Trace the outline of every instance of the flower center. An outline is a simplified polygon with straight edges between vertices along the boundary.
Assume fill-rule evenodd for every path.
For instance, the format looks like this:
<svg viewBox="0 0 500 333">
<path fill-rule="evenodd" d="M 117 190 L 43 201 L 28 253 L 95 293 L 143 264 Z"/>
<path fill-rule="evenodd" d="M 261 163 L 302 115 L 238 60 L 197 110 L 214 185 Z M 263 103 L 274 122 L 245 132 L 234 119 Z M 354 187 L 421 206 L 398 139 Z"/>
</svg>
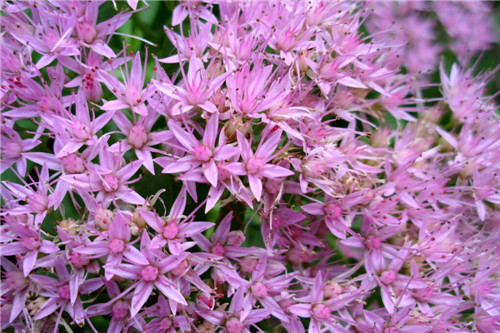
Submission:
<svg viewBox="0 0 500 333">
<path fill-rule="evenodd" d="M 129 306 L 128 303 L 125 302 L 120 300 L 115 303 L 113 307 L 112 315 L 115 319 L 120 320 L 121 320 L 125 319 L 128 313 Z"/>
<path fill-rule="evenodd" d="M 382 241 L 378 238 L 376 236 L 370 235 L 372 236 L 368 236 L 364 243 L 365 243 L 365 246 L 369 249 L 378 249 L 381 247 L 382 243 Z"/>
<path fill-rule="evenodd" d="M 32 194 L 28 196 L 28 201 L 30 209 L 37 213 L 41 213 L 47 210 L 48 206 L 48 198 L 39 194 Z"/>
<path fill-rule="evenodd" d="M 242 323 L 240 322 L 239 318 L 233 317 L 232 317 L 228 319 L 226 323 L 227 332 L 230 333 L 240 333 L 244 331 L 244 327 Z"/>
<path fill-rule="evenodd" d="M 29 281 L 28 280 L 24 278 L 24 274 L 20 271 L 12 271 L 6 273 L 6 282 L 10 289 L 12 289 L 16 291 L 19 291 L 23 289 L 29 285 Z"/>
<path fill-rule="evenodd" d="M 118 188 L 118 181 L 116 177 L 110 174 L 104 176 L 104 180 L 102 183 L 103 186 L 105 191 L 110 192 L 115 192 Z"/>
<path fill-rule="evenodd" d="M 76 30 L 77 32 L 78 38 L 86 43 L 90 44 L 94 41 L 97 34 L 96 30 L 93 25 L 89 24 L 86 19 L 85 17 L 83 21 L 84 22 L 77 22 Z"/>
<path fill-rule="evenodd" d="M 30 251 L 37 250 L 41 245 L 41 243 L 40 238 L 36 237 L 27 237 L 22 239 L 21 244 L 25 247 Z"/>
<path fill-rule="evenodd" d="M 164 238 L 171 240 L 176 238 L 176 237 L 178 233 L 179 229 L 176 223 L 174 222 L 170 222 L 170 223 L 166 225 L 163 231 L 163 234 Z"/>
<path fill-rule="evenodd" d="M 268 296 L 267 290 L 268 290 L 266 286 L 262 283 L 260 282 L 256 282 L 258 283 L 253 284 L 251 288 L 251 291 L 254 296 L 257 297 L 264 298 L 262 297 Z"/>
<path fill-rule="evenodd" d="M 193 155 L 200 161 L 205 162 L 209 161 L 212 157 L 212 151 L 208 148 L 202 145 L 195 147 L 194 150 Z"/>
<path fill-rule="evenodd" d="M 16 159 L 20 158 L 23 151 L 22 147 L 19 143 L 15 142 L 8 142 L 3 146 L 2 153 L 6 158 L 12 159 Z"/>
<path fill-rule="evenodd" d="M 87 140 L 90 138 L 90 133 L 89 129 L 86 125 L 79 121 L 76 121 L 72 123 L 72 128 L 74 137 L 82 141 Z"/>
<path fill-rule="evenodd" d="M 262 160 L 262 159 L 256 157 L 252 157 L 247 163 L 247 170 L 249 174 L 255 174 L 259 172 L 260 170 L 265 164 Z"/>
<path fill-rule="evenodd" d="M 312 309 L 312 313 L 319 319 L 327 319 L 331 317 L 331 311 L 328 307 L 323 304 L 315 304 Z"/>
<path fill-rule="evenodd" d="M 397 328 L 391 327 L 393 328 L 386 328 L 384 331 L 384 333 L 399 333 L 399 330 Z"/>
<path fill-rule="evenodd" d="M 129 134 L 128 138 L 128 142 L 137 149 L 141 148 L 147 143 L 148 139 L 148 134 L 147 136 L 146 130 L 143 124 L 137 124 L 131 128 Z"/>
<path fill-rule="evenodd" d="M 147 281 L 154 281 L 157 279 L 158 275 L 158 270 L 156 267 L 152 266 L 148 266 L 146 267 L 140 271 L 140 274 L 142 278 L 142 280 Z"/>
<path fill-rule="evenodd" d="M 128 85 L 126 89 L 124 101 L 128 104 L 132 106 L 135 106 L 141 103 L 142 93 L 142 91 L 138 89 L 133 85 Z"/>
<path fill-rule="evenodd" d="M 117 254 L 121 253 L 123 252 L 125 248 L 125 244 L 123 240 L 119 239 L 113 239 L 109 244 L 108 246 L 111 252 Z"/>
<path fill-rule="evenodd" d="M 172 327 L 172 323 L 171 319 L 167 318 L 165 318 L 161 320 L 159 324 L 161 329 L 164 330 L 166 330 Z"/>
<path fill-rule="evenodd" d="M 330 203 L 324 207 L 324 212 L 327 217 L 332 218 L 337 218 L 341 217 L 342 208 L 337 205 L 332 203 Z"/>
<path fill-rule="evenodd" d="M 68 285 L 63 285 L 65 286 L 59 287 L 57 291 L 61 299 L 69 300 L 71 298 L 71 294 L 70 289 Z"/>
<path fill-rule="evenodd" d="M 225 250 L 222 244 L 218 243 L 212 248 L 212 253 L 220 256 L 224 256 Z"/>
<path fill-rule="evenodd" d="M 323 289 L 325 299 L 326 298 L 331 298 L 339 296 L 342 292 L 343 288 L 337 283 L 333 281 L 328 281 L 330 282 L 327 282 Z"/>
</svg>

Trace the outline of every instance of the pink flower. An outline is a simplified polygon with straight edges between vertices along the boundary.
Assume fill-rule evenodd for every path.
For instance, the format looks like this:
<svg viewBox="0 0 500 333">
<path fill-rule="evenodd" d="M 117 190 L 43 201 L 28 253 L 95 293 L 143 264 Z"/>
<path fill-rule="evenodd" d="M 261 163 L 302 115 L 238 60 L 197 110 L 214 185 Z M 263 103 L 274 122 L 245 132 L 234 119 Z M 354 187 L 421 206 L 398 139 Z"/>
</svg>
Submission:
<svg viewBox="0 0 500 333">
<path fill-rule="evenodd" d="M 268 163 L 275 158 L 274 153 L 281 139 L 282 130 L 277 130 L 271 133 L 268 133 L 268 137 L 264 140 L 260 141 L 257 151 L 253 153 L 250 142 L 247 141 L 242 133 L 238 131 L 237 134 L 238 143 L 241 148 L 241 155 L 244 162 L 233 162 L 228 165 L 228 169 L 235 175 L 247 175 L 251 191 L 257 200 L 260 201 L 262 193 L 262 177 L 274 179 L 290 176 L 295 173 L 283 167 Z"/>
<path fill-rule="evenodd" d="M 141 240 L 141 251 L 127 253 L 124 258 L 132 264 L 123 264 L 110 268 L 113 274 L 136 281 L 133 285 L 135 289 L 131 302 L 130 314 L 133 318 L 147 301 L 156 286 L 165 296 L 182 305 L 188 304 L 176 285 L 164 275 L 174 268 L 187 257 L 188 254 L 184 252 L 177 256 L 172 255 L 168 256 L 164 254 L 160 256 L 149 248 L 151 241 L 146 232 L 143 232 Z"/>
</svg>

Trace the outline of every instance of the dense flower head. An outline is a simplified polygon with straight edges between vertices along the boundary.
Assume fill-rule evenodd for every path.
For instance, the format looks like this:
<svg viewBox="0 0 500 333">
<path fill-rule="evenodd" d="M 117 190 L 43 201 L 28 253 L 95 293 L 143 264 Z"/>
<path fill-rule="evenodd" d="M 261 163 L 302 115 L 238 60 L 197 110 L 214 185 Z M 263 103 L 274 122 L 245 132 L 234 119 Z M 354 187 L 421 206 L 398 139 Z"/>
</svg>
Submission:
<svg viewBox="0 0 500 333">
<path fill-rule="evenodd" d="M 0 324 L 2 331 L 56 332 L 60 331 L 157 332 L 375 332 L 498 332 L 500 319 L 500 121 L 492 82 L 497 69 L 487 70 L 480 55 L 490 60 L 496 39 L 491 11 L 499 7 L 488 2 L 406 1 L 262 1 L 188 0 L 179 2 L 33 1 L 15 0 L 1 2 L 0 154 L 1 160 L 0 254 L 1 258 Z M 165 19 L 165 9 L 171 9 L 171 18 Z"/>
</svg>

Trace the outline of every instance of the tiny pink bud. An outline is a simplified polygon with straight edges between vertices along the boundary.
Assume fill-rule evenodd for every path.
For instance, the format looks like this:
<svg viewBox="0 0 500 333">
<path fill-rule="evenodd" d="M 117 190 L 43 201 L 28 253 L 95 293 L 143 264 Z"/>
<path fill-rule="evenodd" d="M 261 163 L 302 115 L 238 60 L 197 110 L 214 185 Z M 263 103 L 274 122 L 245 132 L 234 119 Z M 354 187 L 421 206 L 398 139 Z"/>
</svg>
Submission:
<svg viewBox="0 0 500 333">
<path fill-rule="evenodd" d="M 380 278 L 381 282 L 387 285 L 391 284 L 396 278 L 396 272 L 392 270 L 382 272 Z"/>
<path fill-rule="evenodd" d="M 97 208 L 95 214 L 95 222 L 97 226 L 103 230 L 107 230 L 109 225 L 110 225 L 114 216 L 114 213 L 110 210 L 109 210 L 102 208 Z"/>
<path fill-rule="evenodd" d="M 333 281 L 328 281 L 325 285 L 323 289 L 324 297 L 327 298 L 332 298 L 337 297 L 342 294 L 343 288 L 337 283 Z"/>
</svg>

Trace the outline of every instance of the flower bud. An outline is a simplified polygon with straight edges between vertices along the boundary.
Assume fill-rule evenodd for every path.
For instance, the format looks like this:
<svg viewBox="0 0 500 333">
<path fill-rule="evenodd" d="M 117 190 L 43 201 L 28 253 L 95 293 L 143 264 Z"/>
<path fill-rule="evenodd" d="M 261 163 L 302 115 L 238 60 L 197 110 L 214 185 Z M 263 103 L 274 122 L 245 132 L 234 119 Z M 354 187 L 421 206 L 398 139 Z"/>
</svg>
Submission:
<svg viewBox="0 0 500 333">
<path fill-rule="evenodd" d="M 147 223 L 137 210 L 136 209 L 133 213 L 132 221 L 137 227 L 141 228 L 141 229 L 146 227 Z"/>
<path fill-rule="evenodd" d="M 109 210 L 102 208 L 97 208 L 96 212 L 95 213 L 95 225 L 103 230 L 107 230 L 109 225 L 110 225 L 114 216 L 114 213 L 110 210 Z"/>
<path fill-rule="evenodd" d="M 226 243 L 230 246 L 237 246 L 235 247 L 241 246 L 244 242 L 246 238 L 243 232 L 239 230 L 236 230 L 229 232 L 228 237 Z"/>
<path fill-rule="evenodd" d="M 342 294 L 343 288 L 339 284 L 334 281 L 328 281 L 325 285 L 323 289 L 324 297 L 327 298 L 332 298 L 340 296 Z"/>
</svg>

